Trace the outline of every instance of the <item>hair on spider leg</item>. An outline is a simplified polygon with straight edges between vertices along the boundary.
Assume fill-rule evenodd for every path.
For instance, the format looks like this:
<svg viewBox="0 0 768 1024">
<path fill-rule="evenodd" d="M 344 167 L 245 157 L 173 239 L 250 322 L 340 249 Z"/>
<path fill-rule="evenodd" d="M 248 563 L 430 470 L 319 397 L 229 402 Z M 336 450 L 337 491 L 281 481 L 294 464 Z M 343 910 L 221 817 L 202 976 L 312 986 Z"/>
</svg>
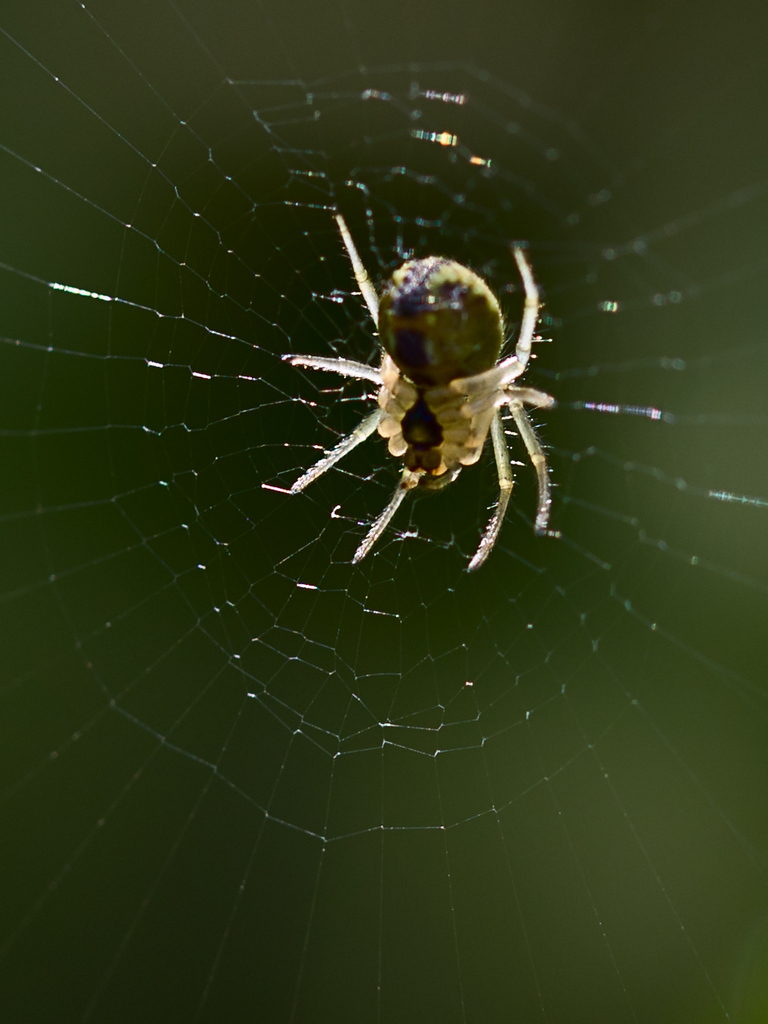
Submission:
<svg viewBox="0 0 768 1024">
<path fill-rule="evenodd" d="M 333 214 L 358 287 L 378 332 L 382 358 L 378 367 L 342 358 L 287 354 L 282 357 L 293 365 L 330 372 L 378 384 L 377 408 L 360 422 L 357 427 L 292 484 L 291 494 L 301 491 L 374 433 L 386 440 L 390 454 L 403 462 L 402 476 L 386 508 L 376 517 L 352 558 L 353 565 L 365 558 L 387 527 L 408 493 L 414 489 L 441 490 L 457 478 L 462 469 L 475 465 L 490 434 L 493 444 L 499 487 L 499 500 L 468 568 L 472 572 L 485 563 L 501 531 L 514 482 L 500 409 L 508 407 L 537 475 L 538 499 L 534 528 L 537 535 L 547 534 L 551 497 L 546 455 L 524 406 L 552 409 L 556 399 L 541 391 L 514 383 L 528 366 L 541 304 L 540 292 L 523 242 L 509 246 L 522 282 L 524 298 L 522 316 L 513 355 L 502 358 L 505 320 L 497 298 L 480 275 L 448 257 L 432 256 L 403 262 L 378 296 L 340 210 Z"/>
</svg>

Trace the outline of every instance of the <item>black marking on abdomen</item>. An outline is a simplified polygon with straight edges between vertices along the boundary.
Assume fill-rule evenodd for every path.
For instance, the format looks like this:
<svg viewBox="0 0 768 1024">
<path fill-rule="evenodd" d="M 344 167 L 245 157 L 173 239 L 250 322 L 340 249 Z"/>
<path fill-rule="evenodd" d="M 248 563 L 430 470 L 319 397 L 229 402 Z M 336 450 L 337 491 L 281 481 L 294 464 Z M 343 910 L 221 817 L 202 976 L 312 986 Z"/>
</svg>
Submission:
<svg viewBox="0 0 768 1024">
<path fill-rule="evenodd" d="M 429 361 L 424 333 L 420 330 L 414 329 L 400 329 L 395 332 L 396 350 L 396 362 L 407 369 L 421 368 L 427 365 Z"/>
<path fill-rule="evenodd" d="M 414 405 L 406 412 L 401 424 L 403 437 L 408 444 L 417 451 L 422 451 L 439 447 L 443 441 L 443 432 L 436 418 L 429 408 L 421 394 Z"/>
</svg>

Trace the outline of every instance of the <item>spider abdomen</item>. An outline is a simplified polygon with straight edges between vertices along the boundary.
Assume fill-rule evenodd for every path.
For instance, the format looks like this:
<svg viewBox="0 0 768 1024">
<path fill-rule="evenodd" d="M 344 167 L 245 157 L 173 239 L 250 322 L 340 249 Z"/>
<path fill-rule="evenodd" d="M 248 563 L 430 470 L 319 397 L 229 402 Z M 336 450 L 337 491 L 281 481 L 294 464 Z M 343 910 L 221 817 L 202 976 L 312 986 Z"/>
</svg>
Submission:
<svg viewBox="0 0 768 1024">
<path fill-rule="evenodd" d="M 498 359 L 503 340 L 501 311 L 497 299 L 486 283 L 470 269 L 454 261 L 440 257 L 429 257 L 425 259 L 406 262 L 394 274 L 379 304 L 378 327 L 382 346 L 402 372 L 418 386 L 427 387 L 446 384 L 453 379 L 475 375 L 490 369 Z"/>
</svg>

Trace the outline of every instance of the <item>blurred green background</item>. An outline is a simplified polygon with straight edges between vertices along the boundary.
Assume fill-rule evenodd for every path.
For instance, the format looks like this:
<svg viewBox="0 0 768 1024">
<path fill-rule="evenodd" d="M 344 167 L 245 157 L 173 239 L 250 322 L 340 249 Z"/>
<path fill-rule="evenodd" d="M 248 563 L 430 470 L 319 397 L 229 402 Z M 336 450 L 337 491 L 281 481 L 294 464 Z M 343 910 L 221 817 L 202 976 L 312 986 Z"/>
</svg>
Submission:
<svg viewBox="0 0 768 1024">
<path fill-rule="evenodd" d="M 684 1024 L 768 1021 L 766 745 L 767 478 L 765 401 L 768 243 L 765 14 L 755 5 L 458 4 L 406 5 L 190 3 L 6 4 L 0 17 L 4 100 L 0 114 L 0 374 L 2 681 L 0 1005 L 4 1021 L 627 1021 Z M 372 276 L 381 281 L 408 252 L 445 252 L 479 269 L 500 293 L 513 330 L 518 312 L 509 241 L 526 238 L 547 302 L 530 383 L 558 396 L 559 409 L 536 418 L 551 455 L 556 541 L 533 538 L 534 473 L 523 464 L 499 547 L 479 574 L 464 573 L 496 492 L 491 456 L 442 494 L 404 509 L 372 558 L 354 569 L 348 560 L 394 486 L 395 468 L 374 440 L 297 498 L 279 491 L 361 418 L 365 387 L 283 364 L 286 351 L 374 358 L 376 348 L 329 211 L 341 206 Z M 589 401 L 658 407 L 665 421 L 585 411 Z M 424 140 L 443 131 L 458 135 L 456 148 Z"/>
</svg>

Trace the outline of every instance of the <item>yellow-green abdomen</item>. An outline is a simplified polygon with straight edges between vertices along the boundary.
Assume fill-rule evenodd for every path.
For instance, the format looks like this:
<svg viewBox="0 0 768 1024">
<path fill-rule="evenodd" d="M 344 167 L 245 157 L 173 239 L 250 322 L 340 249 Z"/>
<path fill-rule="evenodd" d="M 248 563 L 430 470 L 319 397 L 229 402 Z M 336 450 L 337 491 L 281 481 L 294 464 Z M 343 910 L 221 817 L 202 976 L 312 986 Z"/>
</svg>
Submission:
<svg viewBox="0 0 768 1024">
<path fill-rule="evenodd" d="M 460 377 L 472 376 L 490 369 L 498 359 L 503 341 L 503 321 L 498 301 L 484 281 L 470 269 L 454 261 L 438 257 L 407 262 L 396 271 L 380 301 L 378 325 L 381 343 L 404 375 L 418 385 L 426 387 L 443 384 Z"/>
</svg>

